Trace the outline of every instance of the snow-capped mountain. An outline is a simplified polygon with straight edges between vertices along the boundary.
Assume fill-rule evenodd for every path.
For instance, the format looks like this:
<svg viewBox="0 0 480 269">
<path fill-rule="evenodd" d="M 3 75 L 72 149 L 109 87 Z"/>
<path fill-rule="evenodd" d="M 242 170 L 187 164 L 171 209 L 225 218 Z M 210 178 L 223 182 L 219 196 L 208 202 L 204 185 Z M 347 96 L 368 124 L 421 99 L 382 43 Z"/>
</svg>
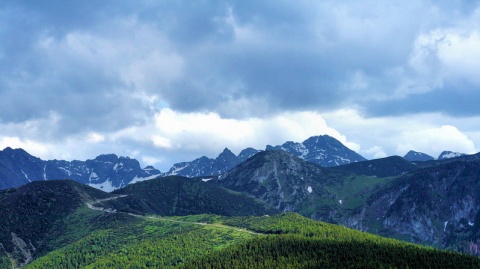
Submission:
<svg viewBox="0 0 480 269">
<path fill-rule="evenodd" d="M 190 177 L 208 176 L 215 175 L 219 175 L 224 173 L 238 164 L 244 161 L 260 151 L 252 148 L 248 148 L 241 151 L 239 155 L 237 156 L 233 153 L 226 147 L 224 150 L 217 158 L 213 159 L 203 156 L 194 160 L 190 162 L 183 162 L 174 164 L 172 168 L 167 172 L 163 175 L 180 175 Z"/>
<path fill-rule="evenodd" d="M 431 156 L 421 152 L 417 152 L 412 150 L 410 150 L 403 158 L 407 160 L 408 161 L 428 161 L 433 160 L 435 159 Z"/>
<path fill-rule="evenodd" d="M 439 156 L 437 159 L 440 160 L 452 158 L 454 158 L 466 155 L 467 154 L 455 152 L 449 151 L 443 151 Z"/>
<path fill-rule="evenodd" d="M 322 136 L 313 136 L 301 143 L 291 142 L 287 142 L 282 145 L 275 146 L 267 145 L 265 150 L 282 150 L 292 153 L 297 156 L 306 161 L 318 164 L 322 166 L 329 167 L 361 161 L 367 160 L 355 152 L 349 149 L 336 139 L 327 135 Z M 222 174 L 256 154 L 262 151 L 251 148 L 247 148 L 241 151 L 238 157 L 227 148 L 216 158 L 212 159 L 203 156 L 190 162 L 183 162 L 175 164 L 165 175 L 180 175 L 190 177 L 194 177 L 218 175 Z"/>
<path fill-rule="evenodd" d="M 127 157 L 119 157 L 114 154 L 101 155 L 92 160 L 80 161 L 49 160 L 45 161 L 31 155 L 22 149 L 13 149 L 8 147 L 0 152 L 0 189 L 16 187 L 30 182 L 39 180 L 62 179 L 71 179 L 105 191 L 111 191 L 131 183 L 155 177 L 161 174 L 159 170 L 149 166 L 142 169 L 138 161 Z"/>
<path fill-rule="evenodd" d="M 327 135 L 320 136 L 314 136 L 309 138 L 302 143 L 298 143 L 290 141 L 287 142 L 282 145 L 274 146 L 267 145 L 266 150 L 282 150 L 290 152 L 303 159 L 306 161 L 318 164 L 325 167 L 329 167 L 352 163 L 354 162 L 365 161 L 366 159 L 357 153 L 349 149 L 336 139 Z"/>
</svg>

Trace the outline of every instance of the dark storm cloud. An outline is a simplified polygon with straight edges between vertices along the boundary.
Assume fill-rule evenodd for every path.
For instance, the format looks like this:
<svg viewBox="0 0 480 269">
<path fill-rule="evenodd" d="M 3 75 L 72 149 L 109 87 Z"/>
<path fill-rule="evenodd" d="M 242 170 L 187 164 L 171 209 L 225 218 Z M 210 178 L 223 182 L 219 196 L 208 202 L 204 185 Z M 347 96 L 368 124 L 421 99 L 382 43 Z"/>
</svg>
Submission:
<svg viewBox="0 0 480 269">
<path fill-rule="evenodd" d="M 156 96 L 157 107 L 163 104 L 180 111 L 214 111 L 225 117 L 266 116 L 282 111 L 310 110 L 323 111 L 350 106 L 360 106 L 368 113 L 378 116 L 422 111 L 416 95 L 382 101 L 376 95 L 394 95 L 405 77 L 393 77 L 391 69 L 407 69 L 417 35 L 443 27 L 453 27 L 459 18 L 471 16 L 478 4 L 471 2 L 431 2 L 382 4 L 365 2 L 309 1 L 288 2 L 268 1 L 140 1 L 136 2 L 126 1 L 14 1 L 1 4 L 0 20 L 4 26 L 0 32 L 1 43 L 0 82 L 0 121 L 6 123 L 46 117 L 53 112 L 59 114 L 65 130 L 75 132 L 82 128 L 102 130 L 113 130 L 148 120 L 153 104 L 144 102 L 139 95 Z M 163 55 L 158 61 L 168 61 L 164 58 L 174 54 L 180 63 L 177 72 L 165 79 L 157 79 L 170 68 L 156 70 L 156 66 L 137 67 L 159 53 Z M 455 85 L 432 90 L 428 95 L 442 103 L 457 92 Z M 427 111 L 460 114 L 456 106 L 429 105 Z M 404 73 L 406 79 L 415 80 L 416 74 Z M 143 63 L 131 63 L 144 56 Z M 137 34 L 147 28 L 145 35 Z M 355 81 L 359 76 L 363 81 Z"/>
<path fill-rule="evenodd" d="M 372 117 L 387 116 L 397 116 L 421 113 L 434 113 L 439 112 L 445 115 L 449 115 L 453 117 L 471 117 L 480 115 L 480 106 L 477 104 L 480 99 L 480 92 L 477 85 L 472 85 L 464 82 L 463 85 L 444 85 L 442 89 L 425 93 L 415 94 L 410 95 L 402 99 L 378 101 L 369 102 L 368 106 L 367 115 Z"/>
</svg>

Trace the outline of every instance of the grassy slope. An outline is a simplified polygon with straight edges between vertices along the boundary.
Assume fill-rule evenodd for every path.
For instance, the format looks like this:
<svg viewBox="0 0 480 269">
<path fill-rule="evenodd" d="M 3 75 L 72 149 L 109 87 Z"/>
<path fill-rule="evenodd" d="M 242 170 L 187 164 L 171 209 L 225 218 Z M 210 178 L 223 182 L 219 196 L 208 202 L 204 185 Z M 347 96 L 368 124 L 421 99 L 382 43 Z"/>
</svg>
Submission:
<svg viewBox="0 0 480 269">
<path fill-rule="evenodd" d="M 352 268 L 403 268 L 407 266 L 418 268 L 452 268 L 452 264 L 459 268 L 474 268 L 480 266 L 480 259 L 455 253 L 444 252 L 356 231 L 340 226 L 310 220 L 294 213 L 285 213 L 277 216 L 249 217 L 223 217 L 211 215 L 203 215 L 176 217 L 161 219 L 139 218 L 139 222 L 95 232 L 75 243 L 50 253 L 34 262 L 25 268 L 67 268 L 72 265 L 76 268 L 217 268 L 222 267 L 227 268 L 313 268 L 325 265 L 329 268 L 344 268 L 348 266 Z M 230 229 L 233 226 L 255 231 L 263 235 L 255 235 L 245 230 Z M 213 225 L 202 225 L 198 223 L 209 223 Z"/>
</svg>

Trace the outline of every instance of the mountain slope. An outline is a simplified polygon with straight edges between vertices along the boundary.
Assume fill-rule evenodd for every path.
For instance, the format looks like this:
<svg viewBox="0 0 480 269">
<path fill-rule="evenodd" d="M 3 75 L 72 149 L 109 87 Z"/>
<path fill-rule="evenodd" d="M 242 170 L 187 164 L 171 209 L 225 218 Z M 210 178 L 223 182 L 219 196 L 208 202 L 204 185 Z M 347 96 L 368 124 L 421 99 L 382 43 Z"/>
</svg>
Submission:
<svg viewBox="0 0 480 269">
<path fill-rule="evenodd" d="M 328 169 L 303 160 L 291 153 L 281 150 L 273 150 L 262 152 L 257 154 L 220 177 L 211 182 L 233 190 L 243 192 L 257 198 L 282 211 L 294 211 L 315 219 L 337 223 L 343 215 L 361 205 L 366 201 L 367 195 L 372 188 L 379 184 L 383 184 L 385 180 L 380 178 L 358 175 L 343 171 Z"/>
<path fill-rule="evenodd" d="M 480 266 L 480 260 L 474 257 L 470 257 L 456 253 L 448 253 L 352 230 L 339 226 L 313 221 L 292 213 L 273 216 L 231 218 L 207 215 L 180 217 L 166 219 L 152 218 L 141 218 L 139 223 L 134 225 L 124 225 L 111 229 L 96 232 L 74 243 L 38 259 L 26 268 L 212 268 L 407 268 L 475 268 Z M 248 230 L 254 230 L 261 233 L 254 234 Z"/>
<path fill-rule="evenodd" d="M 202 214 L 235 215 L 256 215 L 275 214 L 280 212 L 260 201 L 241 193 L 234 192 L 216 185 L 204 182 L 200 179 L 187 178 L 178 176 L 167 176 L 169 177 L 158 178 L 133 184 L 121 189 L 115 191 L 111 194 L 122 195 L 127 195 L 118 199 L 104 202 L 105 207 L 111 207 L 123 212 L 130 212 L 138 214 L 156 214 L 165 216 L 180 215 Z"/>
<path fill-rule="evenodd" d="M 402 158 L 407 159 L 405 160 L 413 162 L 414 161 L 430 161 L 435 159 L 431 156 L 424 153 L 418 152 L 411 150 Z"/>
<path fill-rule="evenodd" d="M 439 155 L 440 156 L 436 159 L 441 160 L 452 158 L 460 157 L 465 155 L 467 154 L 455 152 L 449 151 L 444 151 Z"/>
<path fill-rule="evenodd" d="M 358 225 L 353 227 L 376 233 L 381 235 L 406 239 L 410 241 L 433 245 L 441 248 L 454 249 L 479 255 L 480 233 L 480 161 L 455 161 L 419 170 L 399 177 L 377 191 L 369 198 L 367 205 L 360 210 Z"/>
<path fill-rule="evenodd" d="M 354 173 L 359 175 L 363 175 L 381 177 L 387 177 L 396 176 L 410 172 L 418 169 L 418 166 L 408 161 L 401 157 L 396 156 L 389 157 L 354 163 L 333 167 L 330 169 L 333 170 L 344 171 Z"/>
<path fill-rule="evenodd" d="M 33 257 L 52 249 L 52 240 L 65 243 L 71 243 L 66 236 L 73 239 L 78 238 L 74 234 L 80 236 L 82 232 L 88 231 L 90 226 L 89 221 L 99 217 L 100 213 L 86 214 L 80 209 L 85 208 L 85 202 L 110 197 L 110 194 L 95 189 L 73 181 L 61 180 L 53 180 L 49 181 L 36 181 L 23 186 L 17 189 L 9 189 L 0 191 L 0 214 L 2 218 L 0 228 L 0 242 L 5 252 L 20 264 L 28 263 Z M 78 230 L 73 234 L 65 235 L 70 231 L 68 217 L 72 221 L 79 221 L 82 225 L 82 231 Z"/>
<path fill-rule="evenodd" d="M 0 189 L 17 187 L 33 181 L 41 180 L 62 179 L 68 178 L 93 187 L 107 191 L 111 191 L 126 185 L 132 182 L 158 176 L 161 172 L 150 166 L 142 169 L 138 161 L 127 157 L 118 157 L 114 154 L 101 155 L 92 160 L 70 162 L 61 160 L 51 160 L 45 161 L 30 155 L 22 149 L 17 149 L 5 148 L 0 154 Z"/>
</svg>

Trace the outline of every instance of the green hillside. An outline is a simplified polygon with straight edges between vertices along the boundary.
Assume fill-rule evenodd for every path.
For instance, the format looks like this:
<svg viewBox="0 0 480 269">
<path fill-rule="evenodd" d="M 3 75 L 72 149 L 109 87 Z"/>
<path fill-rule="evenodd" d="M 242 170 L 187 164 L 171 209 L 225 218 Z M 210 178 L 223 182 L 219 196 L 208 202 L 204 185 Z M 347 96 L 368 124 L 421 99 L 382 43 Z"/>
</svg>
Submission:
<svg viewBox="0 0 480 269">
<path fill-rule="evenodd" d="M 180 217 L 158 218 L 139 217 L 140 222 L 98 231 L 74 243 L 50 253 L 32 263 L 24 268 L 408 268 L 479 268 L 480 259 L 456 253 L 444 252 L 356 231 L 339 226 L 310 220 L 294 213 L 285 213 L 274 216 L 250 217 L 223 217 L 211 215 L 201 215 Z"/>
<path fill-rule="evenodd" d="M 380 177 L 380 178 L 391 177 L 400 175 L 417 170 L 419 168 L 418 165 L 408 161 L 401 157 L 396 156 L 389 157 L 353 163 L 327 168 L 333 171 L 343 171 L 357 174 L 358 175 L 362 175 Z"/>
<path fill-rule="evenodd" d="M 102 227 L 110 223 L 110 219 L 118 216 L 106 216 L 100 212 L 85 209 L 85 202 L 110 197 L 111 195 L 76 182 L 65 180 L 54 180 L 50 181 L 36 181 L 15 189 L 0 190 L 0 214 L 1 218 L 0 233 L 0 256 L 5 257 L 7 253 L 18 264 L 28 263 L 34 257 L 41 255 L 58 247 L 72 242 L 87 234 L 98 226 Z"/>
<path fill-rule="evenodd" d="M 123 212 L 128 212 L 138 214 L 154 214 L 166 216 L 202 214 L 203 213 L 229 216 L 274 214 L 280 212 L 266 204 L 243 193 L 236 192 L 217 185 L 204 182 L 200 179 L 195 179 L 178 176 L 168 176 L 145 181 L 129 185 L 112 193 L 116 195 L 127 195 L 118 199 L 107 201 L 102 203 L 104 207 L 111 207 Z"/>
</svg>

